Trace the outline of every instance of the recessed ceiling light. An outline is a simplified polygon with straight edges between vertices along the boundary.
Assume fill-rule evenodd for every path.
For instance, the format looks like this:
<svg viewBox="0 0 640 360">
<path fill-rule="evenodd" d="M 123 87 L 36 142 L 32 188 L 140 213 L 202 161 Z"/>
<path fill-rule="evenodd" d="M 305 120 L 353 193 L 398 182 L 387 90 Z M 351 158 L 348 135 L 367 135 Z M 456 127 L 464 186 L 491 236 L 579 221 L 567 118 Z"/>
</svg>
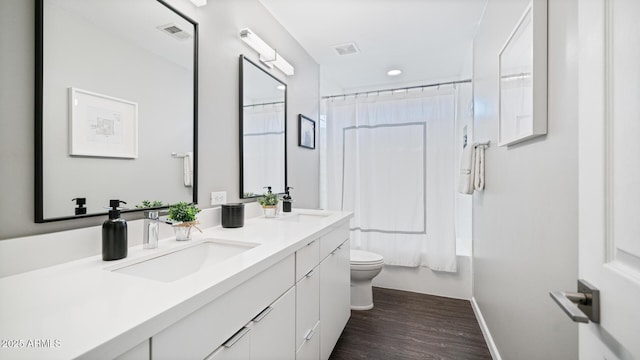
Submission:
<svg viewBox="0 0 640 360">
<path fill-rule="evenodd" d="M 387 73 L 388 76 L 397 76 L 403 73 L 402 72 L 402 71 L 398 69 L 392 69 L 394 70 L 389 70 Z"/>
</svg>

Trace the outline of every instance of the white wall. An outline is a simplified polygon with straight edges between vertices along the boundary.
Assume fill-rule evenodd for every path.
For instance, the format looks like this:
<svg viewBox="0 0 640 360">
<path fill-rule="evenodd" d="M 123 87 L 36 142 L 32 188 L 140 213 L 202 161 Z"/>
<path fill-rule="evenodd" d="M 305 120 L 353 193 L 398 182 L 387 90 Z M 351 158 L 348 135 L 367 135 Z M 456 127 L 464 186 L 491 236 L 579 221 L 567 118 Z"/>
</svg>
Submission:
<svg viewBox="0 0 640 360">
<path fill-rule="evenodd" d="M 548 296 L 550 290 L 574 289 L 577 275 L 577 125 L 577 0 L 549 0 L 548 89 L 548 135 L 509 148 L 496 146 L 498 133 L 498 54 L 530 0 L 489 0 L 474 43 L 474 135 L 476 141 L 491 140 L 492 146 L 486 151 L 486 191 L 473 197 L 473 294 L 500 356 L 504 359 L 577 359 L 577 325 L 569 321 Z"/>
<path fill-rule="evenodd" d="M 318 206 L 318 152 L 297 147 L 297 114 L 302 113 L 313 118 L 318 118 L 319 96 L 319 66 L 257 0 L 216 0 L 201 8 L 196 8 L 187 0 L 171 0 L 168 2 L 200 23 L 199 56 L 199 183 L 198 193 L 199 205 L 203 208 L 209 207 L 209 196 L 211 191 L 227 191 L 228 201 L 233 202 L 239 199 L 238 98 L 238 57 L 242 53 L 257 63 L 258 55 L 239 39 L 238 30 L 248 26 L 285 56 L 295 66 L 296 76 L 288 77 L 273 69 L 274 74 L 288 84 L 288 140 L 288 183 L 295 188 L 293 195 L 297 207 L 314 208 Z M 0 239 L 45 233 L 101 224 L 105 217 L 40 224 L 34 224 L 34 14 L 34 1 L 5 0 L 0 2 L 0 117 L 0 200 L 2 204 L 0 208 Z"/>
</svg>

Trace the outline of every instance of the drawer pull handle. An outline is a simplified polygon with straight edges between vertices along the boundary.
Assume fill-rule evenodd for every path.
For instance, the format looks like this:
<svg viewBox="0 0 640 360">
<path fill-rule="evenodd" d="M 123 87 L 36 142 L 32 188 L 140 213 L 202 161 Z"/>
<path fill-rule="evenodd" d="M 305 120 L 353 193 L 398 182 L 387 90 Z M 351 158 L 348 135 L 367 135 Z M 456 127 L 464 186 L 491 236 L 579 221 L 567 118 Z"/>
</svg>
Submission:
<svg viewBox="0 0 640 360">
<path fill-rule="evenodd" d="M 314 241 L 309 242 L 306 246 L 309 246 L 316 242 L 317 239 L 312 240 Z"/>
<path fill-rule="evenodd" d="M 315 273 L 315 269 L 310 270 L 306 275 L 305 273 L 305 277 L 309 278 L 313 276 Z"/>
<path fill-rule="evenodd" d="M 311 329 L 305 334 L 304 339 L 308 341 L 312 339 L 315 334 L 315 333 L 314 329 Z"/>
<path fill-rule="evenodd" d="M 229 339 L 222 345 L 227 348 L 231 348 L 233 346 L 243 337 L 251 330 L 248 328 L 244 327 L 237 332 Z"/>
<path fill-rule="evenodd" d="M 273 309 L 274 308 L 270 306 L 266 308 L 260 313 L 255 317 L 251 320 L 256 323 L 258 323 L 259 322 L 267 316 Z"/>
</svg>

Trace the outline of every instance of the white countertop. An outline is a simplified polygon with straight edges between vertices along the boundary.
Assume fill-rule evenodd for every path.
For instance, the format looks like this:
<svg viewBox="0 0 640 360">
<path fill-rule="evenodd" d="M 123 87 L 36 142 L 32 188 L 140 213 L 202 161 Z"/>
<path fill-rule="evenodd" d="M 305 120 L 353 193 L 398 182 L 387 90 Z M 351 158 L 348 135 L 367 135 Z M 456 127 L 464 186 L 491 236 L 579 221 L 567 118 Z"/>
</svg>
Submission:
<svg viewBox="0 0 640 360">
<path fill-rule="evenodd" d="M 259 217 L 247 219 L 243 228 L 224 228 L 220 226 L 204 229 L 202 234 L 195 231 L 193 241 L 179 242 L 173 239 L 161 240 L 157 249 L 146 250 L 139 246 L 129 248 L 128 257 L 122 260 L 106 262 L 99 255 L 0 279 L 0 359 L 28 359 L 113 358 L 133 347 L 206 304 L 293 253 L 311 240 L 331 231 L 332 227 L 343 224 L 352 217 L 352 213 L 294 209 L 293 215 L 286 214 L 274 219 Z M 203 268 L 197 272 L 172 282 L 161 282 L 111 271 L 116 264 L 132 262 L 141 257 L 163 252 L 173 248 L 186 246 L 206 238 L 256 243 L 261 244 L 218 265 Z M 295 216 L 296 213 L 328 213 L 314 221 L 298 222 L 285 220 L 285 216 Z"/>
</svg>

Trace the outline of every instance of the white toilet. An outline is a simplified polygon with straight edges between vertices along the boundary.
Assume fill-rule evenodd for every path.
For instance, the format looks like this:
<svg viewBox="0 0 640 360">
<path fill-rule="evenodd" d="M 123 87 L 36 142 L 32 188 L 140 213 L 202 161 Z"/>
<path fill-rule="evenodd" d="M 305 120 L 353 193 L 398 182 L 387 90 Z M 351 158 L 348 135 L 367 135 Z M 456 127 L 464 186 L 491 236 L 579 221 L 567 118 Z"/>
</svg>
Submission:
<svg viewBox="0 0 640 360">
<path fill-rule="evenodd" d="M 351 279 L 351 309 L 356 310 L 368 310 L 373 308 L 372 285 L 372 279 L 379 274 L 383 267 L 383 257 L 378 254 L 362 250 L 351 250 L 350 257 Z"/>
</svg>

